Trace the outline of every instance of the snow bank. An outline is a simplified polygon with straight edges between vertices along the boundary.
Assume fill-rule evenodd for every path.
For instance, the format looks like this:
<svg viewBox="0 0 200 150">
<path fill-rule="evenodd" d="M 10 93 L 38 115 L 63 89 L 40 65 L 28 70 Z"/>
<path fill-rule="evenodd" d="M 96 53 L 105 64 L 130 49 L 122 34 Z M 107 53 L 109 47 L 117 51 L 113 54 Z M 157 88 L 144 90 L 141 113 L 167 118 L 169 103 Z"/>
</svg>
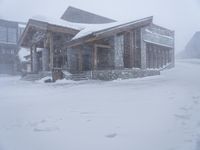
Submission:
<svg viewBox="0 0 200 150">
<path fill-rule="evenodd" d="M 27 61 L 25 58 L 25 56 L 30 55 L 30 51 L 29 50 L 25 48 L 21 48 L 18 53 L 19 58 L 21 62 Z"/>
</svg>

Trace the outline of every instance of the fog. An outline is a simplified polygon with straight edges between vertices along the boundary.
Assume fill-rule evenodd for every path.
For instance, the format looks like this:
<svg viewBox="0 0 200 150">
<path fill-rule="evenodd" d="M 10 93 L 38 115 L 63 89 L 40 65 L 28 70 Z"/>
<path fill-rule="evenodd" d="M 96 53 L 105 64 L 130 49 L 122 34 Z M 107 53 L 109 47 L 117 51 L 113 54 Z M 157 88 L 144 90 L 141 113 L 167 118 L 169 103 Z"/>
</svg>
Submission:
<svg viewBox="0 0 200 150">
<path fill-rule="evenodd" d="M 105 0 L 68 0 L 7 0 L 0 0 L 0 18 L 19 21 L 27 22 L 28 19 L 33 16 L 40 15 L 59 18 L 69 5 L 70 5 L 98 14 L 112 18 L 116 20 L 131 20 L 154 15 L 154 23 L 166 27 L 170 29 L 175 30 L 176 34 L 176 53 L 184 49 L 185 45 L 196 31 L 200 30 L 200 0 L 148 0 L 150 1 L 142 0 Z"/>
</svg>

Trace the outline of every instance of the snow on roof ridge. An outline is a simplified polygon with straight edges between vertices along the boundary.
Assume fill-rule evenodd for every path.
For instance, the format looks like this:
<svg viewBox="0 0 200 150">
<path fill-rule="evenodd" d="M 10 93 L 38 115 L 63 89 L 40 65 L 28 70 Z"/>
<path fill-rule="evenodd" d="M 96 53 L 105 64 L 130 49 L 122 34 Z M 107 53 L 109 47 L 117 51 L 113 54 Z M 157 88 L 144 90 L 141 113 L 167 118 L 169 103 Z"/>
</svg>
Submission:
<svg viewBox="0 0 200 150">
<path fill-rule="evenodd" d="M 93 24 L 89 25 L 84 29 L 79 32 L 72 40 L 78 39 L 86 36 L 90 34 L 96 34 L 98 32 L 111 29 L 116 27 L 127 26 L 131 24 L 139 22 L 150 19 L 150 18 L 154 18 L 151 16 L 150 17 L 146 17 L 146 18 L 139 19 L 132 21 L 128 20 L 130 21 L 125 20 L 127 21 L 119 21 L 111 23 L 101 24 Z"/>
<path fill-rule="evenodd" d="M 33 20 L 40 21 L 48 23 L 54 25 L 56 25 L 64 27 L 72 28 L 77 30 L 81 30 L 84 29 L 84 25 L 79 24 L 67 21 L 60 19 L 52 18 L 39 15 L 38 16 L 34 16 L 30 18 Z"/>
</svg>

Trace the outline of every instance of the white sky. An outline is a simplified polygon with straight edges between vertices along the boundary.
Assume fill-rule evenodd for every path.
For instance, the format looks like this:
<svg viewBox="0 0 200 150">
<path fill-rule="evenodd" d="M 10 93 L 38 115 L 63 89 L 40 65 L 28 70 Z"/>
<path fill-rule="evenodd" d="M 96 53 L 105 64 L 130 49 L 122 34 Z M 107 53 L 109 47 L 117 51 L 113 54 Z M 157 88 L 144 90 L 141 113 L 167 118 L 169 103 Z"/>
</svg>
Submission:
<svg viewBox="0 0 200 150">
<path fill-rule="evenodd" d="M 28 22 L 27 21 L 30 17 L 40 15 L 52 17 L 56 18 L 61 16 L 67 7 L 70 5 L 101 15 L 112 18 L 116 20 L 131 20 L 154 15 L 154 23 L 171 29 L 176 31 L 176 50 L 177 52 L 183 49 L 194 33 L 199 30 L 200 32 L 200 0 L 0 0 L 0 18 L 11 20 Z"/>
</svg>

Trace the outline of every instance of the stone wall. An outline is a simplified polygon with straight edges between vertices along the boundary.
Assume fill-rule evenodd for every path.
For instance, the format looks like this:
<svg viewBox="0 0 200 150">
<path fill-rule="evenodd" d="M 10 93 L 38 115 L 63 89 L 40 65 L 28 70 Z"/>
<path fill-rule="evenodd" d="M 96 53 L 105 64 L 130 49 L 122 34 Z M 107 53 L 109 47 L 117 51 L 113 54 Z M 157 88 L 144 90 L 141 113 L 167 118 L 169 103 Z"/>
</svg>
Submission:
<svg viewBox="0 0 200 150">
<path fill-rule="evenodd" d="M 99 80 L 109 81 L 110 80 L 122 79 L 139 78 L 150 76 L 160 75 L 160 71 L 158 70 L 149 70 L 133 69 L 126 69 L 122 70 L 101 70 L 100 72 L 100 70 L 84 72 L 86 73 L 83 75 L 88 77 L 88 79 Z"/>
</svg>

